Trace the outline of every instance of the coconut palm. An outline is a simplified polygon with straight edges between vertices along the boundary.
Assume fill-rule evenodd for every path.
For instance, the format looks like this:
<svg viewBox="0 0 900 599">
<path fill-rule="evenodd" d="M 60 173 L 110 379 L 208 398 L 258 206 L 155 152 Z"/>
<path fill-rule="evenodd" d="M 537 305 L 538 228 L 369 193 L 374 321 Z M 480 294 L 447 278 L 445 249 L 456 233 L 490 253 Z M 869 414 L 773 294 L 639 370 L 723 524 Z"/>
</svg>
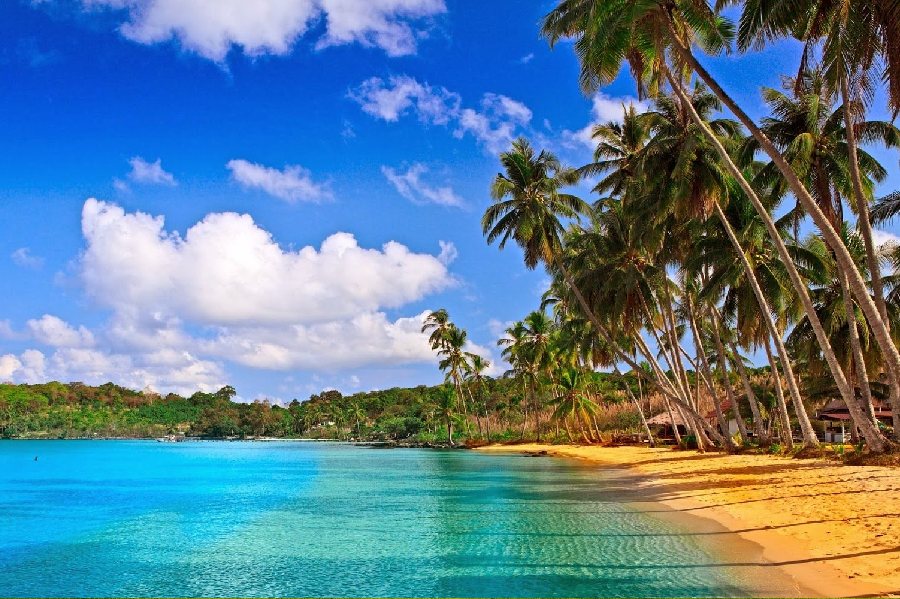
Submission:
<svg viewBox="0 0 900 599">
<path fill-rule="evenodd" d="M 450 328 L 453 326 L 446 309 L 441 308 L 430 313 L 425 319 L 420 332 L 425 333 L 431 331 L 429 339 L 432 349 L 436 350 L 442 347 L 445 341 L 444 338 Z"/>
<path fill-rule="evenodd" d="M 487 408 L 484 395 L 485 373 L 490 366 L 490 362 L 482 356 L 475 354 L 470 354 L 466 366 L 464 377 L 469 395 L 479 428 L 479 433 L 482 434 L 481 418 L 489 416 L 486 412 Z M 488 419 L 486 439 L 490 440 L 490 434 L 489 421 Z"/>
<path fill-rule="evenodd" d="M 653 109 L 642 117 L 647 122 L 651 137 L 641 154 L 640 180 L 649 190 L 640 195 L 646 217 L 660 219 L 660 215 L 670 215 L 676 217 L 662 228 L 669 233 L 678 230 L 678 223 L 690 218 L 703 217 L 714 212 L 726 232 L 732 227 L 721 208 L 732 196 L 739 195 L 741 190 L 723 167 L 720 159 L 707 140 L 705 133 L 690 119 L 688 105 L 722 143 L 734 145 L 739 138 L 739 125 L 727 119 L 712 119 L 711 114 L 720 107 L 717 99 L 698 85 L 687 102 L 678 102 L 666 97 L 656 98 Z M 726 237 L 734 249 L 729 255 L 739 258 L 737 263 L 749 274 L 747 281 L 759 308 L 757 313 L 764 328 L 775 340 L 779 356 L 786 369 L 793 402 L 797 409 L 806 444 L 813 445 L 817 443 L 814 431 L 805 412 L 780 333 L 772 319 L 770 307 L 739 240 L 732 230 Z M 697 233 L 689 233 L 682 238 L 687 242 L 687 251 L 694 250 Z"/>
<path fill-rule="evenodd" d="M 594 424 L 594 417 L 598 411 L 598 407 L 592 397 L 593 383 L 588 372 L 577 368 L 565 368 L 560 372 L 554 385 L 557 395 L 553 402 L 555 406 L 552 418 L 557 421 L 563 423 L 569 440 L 573 440 L 572 431 L 568 423 L 580 424 L 582 436 L 585 442 L 590 443 L 595 437 L 593 428 Z"/>
<path fill-rule="evenodd" d="M 442 346 L 436 351 L 439 358 L 439 368 L 445 372 L 447 379 L 453 386 L 456 391 L 458 400 L 462 403 L 463 412 L 467 412 L 462 387 L 464 374 L 469 368 L 469 361 L 471 354 L 464 349 L 467 343 L 467 332 L 452 324 L 447 329 L 442 338 Z"/>
<path fill-rule="evenodd" d="M 864 316 L 854 303 L 846 301 L 846 290 L 836 272 L 833 257 L 819 237 L 813 236 L 806 243 L 808 250 L 819 255 L 826 268 L 817 279 L 813 292 L 820 317 L 830 332 L 835 350 L 857 391 L 858 399 L 847 405 L 855 423 L 862 429 L 862 425 L 877 429 L 871 398 L 872 389 L 880 387 L 875 380 L 870 382 L 868 372 L 876 372 L 882 365 L 882 356 L 873 345 L 870 326 Z M 800 321 L 788 337 L 798 357 L 806 366 L 818 392 L 825 390 L 817 381 L 821 379 L 822 361 L 814 345 L 810 343 L 811 333 L 806 319 Z M 848 246 L 852 249 L 861 270 L 865 271 L 865 250 L 861 236 L 844 226 L 841 232 Z M 889 315 L 895 325 L 897 324 L 897 311 L 895 306 L 890 306 Z"/>
<path fill-rule="evenodd" d="M 662 339 L 659 332 L 665 320 L 658 309 L 657 292 L 670 284 L 664 268 L 655 258 L 664 236 L 661 227 L 643 226 L 621 202 L 606 202 L 605 210 L 595 215 L 594 226 L 573 240 L 570 262 L 575 285 L 587 291 L 585 295 L 591 309 L 607 320 L 606 327 L 632 340 L 638 350 L 651 366 L 661 390 L 665 391 L 667 386 L 672 398 L 681 409 L 687 412 L 702 444 L 705 430 L 710 436 L 725 443 L 723 436 L 711 429 L 697 411 L 684 380 L 676 370 L 676 342 L 669 346 Z M 666 351 L 665 358 L 673 372 L 670 378 L 640 335 L 644 327 L 658 346 Z M 634 368 L 639 368 L 634 360 L 630 359 L 628 364 Z"/>
<path fill-rule="evenodd" d="M 639 154 L 649 138 L 649 132 L 645 119 L 641 118 L 634 104 L 630 103 L 624 110 L 621 122 L 613 121 L 595 126 L 592 132 L 592 138 L 597 143 L 592 162 L 576 170 L 579 177 L 588 177 L 605 174 L 604 178 L 599 181 L 592 191 L 601 195 L 608 194 L 619 197 L 624 196 L 628 185 L 632 183 L 638 167 Z"/>
<path fill-rule="evenodd" d="M 501 250 L 511 238 L 522 248 L 526 267 L 533 270 L 541 262 L 550 269 L 558 268 L 567 285 L 598 334 L 612 347 L 616 347 L 609 333 L 592 312 L 580 289 L 575 285 L 561 258 L 563 253 L 562 238 L 564 228 L 561 219 L 575 219 L 590 212 L 590 207 L 578 197 L 560 191 L 564 186 L 578 180 L 575 172 L 562 166 L 556 157 L 545 151 L 537 153 L 525 139 L 517 139 L 509 152 L 502 153 L 500 158 L 506 172 L 497 175 L 491 189 L 494 202 L 486 211 L 482 219 L 482 228 L 489 244 L 499 239 Z M 663 392 L 671 394 L 676 401 L 682 401 L 665 382 L 660 381 Z M 617 349 L 619 357 L 633 367 L 630 357 Z"/>
<path fill-rule="evenodd" d="M 437 411 L 439 415 L 443 420 L 446 427 L 448 444 L 454 446 L 453 435 L 453 423 L 457 416 L 457 394 L 453 387 L 449 385 L 444 385 L 438 389 L 436 401 Z"/>
<path fill-rule="evenodd" d="M 697 74 L 748 130 L 785 178 L 789 188 L 812 218 L 836 256 L 838 267 L 847 276 L 850 289 L 871 323 L 878 345 L 895 371 L 900 372 L 900 353 L 890 339 L 890 333 L 848 251 L 807 189 L 768 137 L 698 61 L 692 50 L 694 44 L 707 52 L 718 53 L 729 47 L 732 31 L 731 24 L 713 11 L 706 2 L 698 0 L 662 0 L 643 2 L 632 0 L 564 0 L 544 19 L 543 32 L 552 44 L 565 37 L 576 37 L 575 50 L 581 60 L 581 81 L 584 88 L 591 91 L 615 78 L 622 63 L 628 62 L 642 91 L 648 82 L 650 91 L 658 89 L 660 81 L 666 80 L 688 109 L 691 117 L 707 136 L 729 172 L 738 182 L 766 223 L 767 229 L 783 260 L 788 261 L 789 257 L 771 217 L 723 145 L 692 108 L 683 89 L 680 77 L 667 66 L 667 49 L 673 49 L 677 71 L 690 70 Z M 807 314 L 815 326 L 814 307 L 798 273 L 789 268 L 791 279 Z M 851 393 L 832 351 L 822 347 L 842 396 L 849 397 Z M 817 338 L 822 345 L 828 342 L 825 332 L 815 325 Z M 872 449 L 878 451 L 886 449 L 879 441 L 873 439 Z"/>
</svg>

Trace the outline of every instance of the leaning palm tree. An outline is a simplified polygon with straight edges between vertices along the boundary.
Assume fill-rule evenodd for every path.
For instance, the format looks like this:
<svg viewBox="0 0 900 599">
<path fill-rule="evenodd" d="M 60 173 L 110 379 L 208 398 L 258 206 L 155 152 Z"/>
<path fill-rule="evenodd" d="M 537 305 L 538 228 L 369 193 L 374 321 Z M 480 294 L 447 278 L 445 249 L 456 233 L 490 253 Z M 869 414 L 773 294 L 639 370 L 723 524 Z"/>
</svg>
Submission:
<svg viewBox="0 0 900 599">
<path fill-rule="evenodd" d="M 694 71 L 748 130 L 785 178 L 791 191 L 810 215 L 834 253 L 839 268 L 847 276 L 850 289 L 872 325 L 874 335 L 890 366 L 900 373 L 900 355 L 862 277 L 854 267 L 852 257 L 805 186 L 769 138 L 699 62 L 691 49 L 696 44 L 709 53 L 718 53 L 729 47 L 732 34 L 731 24 L 713 11 L 704 0 L 653 0 L 646 2 L 631 0 L 563 0 L 544 20 L 543 32 L 552 45 L 563 38 L 574 36 L 576 52 L 581 60 L 581 82 L 585 90 L 593 90 L 617 77 L 622 62 L 628 61 L 640 90 L 657 91 L 661 82 L 667 81 L 683 103 L 687 104 L 691 118 L 704 132 L 723 161 L 723 165 L 738 182 L 766 223 L 768 232 L 784 260 L 789 260 L 788 252 L 782 244 L 773 220 L 721 142 L 690 106 L 679 75 L 668 68 L 667 51 L 670 47 L 675 53 L 676 72 Z M 808 316 L 814 319 L 814 308 L 798 272 L 791 271 L 791 278 Z M 843 396 L 850 397 L 850 391 L 832 351 L 822 347 Z M 870 447 L 877 452 L 887 448 L 880 440 L 871 440 Z M 816 327 L 819 344 L 828 343 L 824 332 Z"/>
<path fill-rule="evenodd" d="M 728 441 L 718 432 L 711 428 L 698 412 L 698 406 L 692 397 L 677 358 L 680 346 L 671 329 L 672 325 L 665 305 L 670 299 L 669 282 L 664 266 L 656 260 L 665 236 L 662 226 L 650 226 L 634 217 L 635 207 L 628 208 L 620 202 L 605 202 L 605 210 L 595 214 L 593 227 L 572 238 L 570 255 L 566 258 L 576 286 L 585 290 L 589 309 L 603 320 L 605 327 L 615 335 L 630 339 L 641 355 L 651 366 L 657 386 L 690 416 L 685 420 L 695 430 L 701 449 L 707 440 L 706 435 L 728 446 Z M 662 359 L 668 364 L 665 369 L 642 336 L 644 330 L 662 352 Z M 635 370 L 639 368 L 635 360 L 627 358 L 626 362 Z"/>
<path fill-rule="evenodd" d="M 756 277 L 743 241 L 739 240 L 722 208 L 736 195 L 741 195 L 741 190 L 727 172 L 702 129 L 692 122 L 688 108 L 700 117 L 702 124 L 711 131 L 721 143 L 733 146 L 739 142 L 739 126 L 731 120 L 712 118 L 713 112 L 721 107 L 718 100 L 702 87 L 697 86 L 687 101 L 678 101 L 662 96 L 657 98 L 652 109 L 641 117 L 648 125 L 651 135 L 642 153 L 638 180 L 643 186 L 636 203 L 644 211 L 647 222 L 669 217 L 663 228 L 671 234 L 685 227 L 678 225 L 694 218 L 704 218 L 711 213 L 715 214 L 733 249 L 730 255 L 738 260 L 736 266 L 748 274 L 746 278 L 758 306 L 759 321 L 775 342 L 778 355 L 784 366 L 792 400 L 798 412 L 805 444 L 813 446 L 818 442 L 802 403 L 787 351 L 782 342 L 780 333 L 773 320 L 768 298 Z M 696 233 L 686 232 L 681 253 L 695 250 Z"/>
<path fill-rule="evenodd" d="M 561 218 L 575 219 L 591 210 L 581 198 L 561 192 L 561 188 L 577 179 L 573 171 L 562 167 L 554 156 L 546 152 L 536 153 L 526 140 L 520 139 L 514 142 L 511 150 L 500 155 L 506 172 L 497 175 L 492 188 L 493 204 L 487 209 L 482 219 L 482 227 L 489 243 L 499 239 L 501 249 L 512 238 L 523 250 L 526 267 L 533 269 L 541 262 L 550 269 L 558 270 L 598 334 L 616 350 L 619 358 L 635 369 L 638 365 L 614 343 L 614 338 L 593 312 L 582 292 L 574 282 L 565 264 L 562 240 L 563 226 Z M 667 394 L 684 409 L 692 410 L 684 394 L 670 385 L 662 371 L 657 371 L 656 376 L 662 392 Z"/>
<path fill-rule="evenodd" d="M 847 405 L 855 424 L 862 429 L 861 423 L 866 426 L 877 428 L 872 402 L 872 393 L 881 386 L 876 380 L 870 381 L 868 373 L 877 371 L 882 365 L 882 356 L 873 346 L 868 322 L 854 304 L 846 301 L 846 289 L 835 272 L 833 257 L 819 237 L 813 236 L 805 243 L 810 252 L 820 255 L 827 270 L 818 277 L 813 293 L 817 304 L 817 309 L 831 334 L 832 342 L 849 378 L 853 383 L 860 399 Z M 822 361 L 814 344 L 810 343 L 811 333 L 806 319 L 800 321 L 791 333 L 789 339 L 799 359 L 806 364 L 812 382 L 816 384 L 820 393 L 828 389 L 821 384 Z M 865 249 L 860 236 L 844 225 L 842 234 L 853 251 L 861 270 L 865 271 Z M 889 316 L 897 329 L 897 307 L 889 304 Z"/>
<path fill-rule="evenodd" d="M 773 39 L 791 35 L 804 43 L 801 73 L 806 67 L 809 58 L 820 46 L 823 71 L 831 89 L 837 92 L 843 103 L 843 120 L 847 149 L 848 175 L 852 184 L 852 204 L 859 217 L 859 226 L 866 249 L 866 259 L 871 278 L 874 300 L 883 319 L 887 318 L 877 250 L 873 240 L 868 204 L 872 200 L 866 194 L 858 143 L 870 141 L 867 134 L 860 130 L 867 101 L 873 97 L 873 81 L 883 74 L 877 71 L 884 65 L 883 75 L 888 85 L 888 99 L 895 112 L 900 109 L 900 47 L 896 33 L 900 23 L 900 5 L 891 0 L 840 0 L 825 2 L 810 0 L 773 0 L 768 2 L 746 2 L 741 18 L 739 46 L 745 48 Z M 891 372 L 893 395 L 897 400 L 897 381 L 899 373 Z"/>
</svg>

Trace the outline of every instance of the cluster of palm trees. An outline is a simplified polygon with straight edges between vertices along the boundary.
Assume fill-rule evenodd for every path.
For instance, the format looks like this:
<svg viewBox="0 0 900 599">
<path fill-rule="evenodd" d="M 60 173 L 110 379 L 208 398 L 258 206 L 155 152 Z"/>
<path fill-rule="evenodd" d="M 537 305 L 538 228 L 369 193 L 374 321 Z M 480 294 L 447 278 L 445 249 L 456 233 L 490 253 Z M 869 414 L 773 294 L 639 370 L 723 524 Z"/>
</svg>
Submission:
<svg viewBox="0 0 900 599">
<path fill-rule="evenodd" d="M 900 131 L 890 123 L 866 119 L 876 88 L 883 82 L 891 110 L 900 110 L 900 4 L 894 0 L 779 0 L 709 3 L 705 0 L 562 0 L 543 22 L 542 32 L 551 44 L 571 38 L 581 63 L 581 87 L 590 92 L 613 80 L 627 63 L 641 96 L 652 99 L 652 108 L 643 114 L 628 106 L 621 122 L 596 126 L 594 162 L 572 169 L 520 138 L 500 158 L 504 170 L 492 185 L 493 202 L 481 220 L 488 242 L 517 243 L 528 268 L 544 265 L 553 278 L 546 300 L 580 370 L 626 366 L 665 399 L 668 409 L 681 415 L 701 446 L 735 447 L 718 399 L 714 401 L 715 423 L 703 418 L 702 395 L 750 404 L 752 433 L 739 417 L 741 442 L 768 442 L 765 419 L 778 421 L 780 441 L 791 446 L 794 421 L 804 447 L 819 444 L 809 416 L 808 401 L 818 397 L 840 397 L 871 452 L 890 451 L 900 437 L 900 365 L 896 275 L 883 276 L 887 253 L 875 244 L 871 206 L 875 184 L 886 177 L 886 169 L 859 145 L 900 146 Z M 747 50 L 789 36 L 804 44 L 796 76 L 785 79 L 784 90 L 762 90 L 770 114 L 757 124 L 723 88 L 697 56 Z M 769 415 L 756 398 L 739 351 L 764 351 L 770 367 L 777 408 Z M 885 397 L 894 408 L 893 437 L 876 419 L 873 406 L 876 397 Z M 596 181 L 592 204 L 563 190 L 586 178 Z M 883 220 L 900 212 L 900 201 L 894 194 L 875 207 L 875 218 Z M 740 4 L 737 27 L 719 11 L 728 4 Z M 855 214 L 855 227 L 844 222 L 845 204 Z M 804 220 L 815 230 L 803 239 L 798 233 Z"/>
<path fill-rule="evenodd" d="M 603 441 L 598 420 L 602 406 L 620 403 L 624 391 L 635 405 L 645 432 L 652 446 L 653 437 L 644 417 L 643 403 L 639 401 L 624 378 L 620 378 L 621 389 L 609 388 L 607 378 L 598 376 L 591 366 L 604 360 L 596 355 L 597 345 L 590 343 L 590 336 L 583 323 L 570 317 L 552 294 L 552 290 L 545 294 L 542 309 L 529 314 L 521 321 L 513 323 L 498 342 L 502 348 L 502 357 L 512 367 L 508 374 L 516 378 L 522 386 L 522 428 L 520 436 L 524 437 L 531 417 L 531 428 L 539 442 L 543 432 L 552 423 L 556 426 L 554 438 L 560 438 L 559 428 L 561 424 L 569 441 L 579 439 L 589 443 Z M 544 307 L 556 304 L 555 317 L 548 316 Z"/>
<path fill-rule="evenodd" d="M 439 358 L 439 369 L 445 373 L 446 382 L 448 386 L 441 394 L 438 401 L 439 414 L 446 424 L 449 444 L 453 445 L 453 425 L 457 420 L 467 429 L 470 423 L 470 417 L 474 418 L 480 438 L 490 438 L 490 422 L 487 418 L 487 408 L 484 396 L 485 372 L 490 368 L 490 362 L 480 355 L 466 350 L 468 340 L 466 331 L 458 327 L 452 322 L 446 309 L 438 309 L 427 316 L 422 327 L 422 333 L 430 333 L 429 342 Z"/>
</svg>

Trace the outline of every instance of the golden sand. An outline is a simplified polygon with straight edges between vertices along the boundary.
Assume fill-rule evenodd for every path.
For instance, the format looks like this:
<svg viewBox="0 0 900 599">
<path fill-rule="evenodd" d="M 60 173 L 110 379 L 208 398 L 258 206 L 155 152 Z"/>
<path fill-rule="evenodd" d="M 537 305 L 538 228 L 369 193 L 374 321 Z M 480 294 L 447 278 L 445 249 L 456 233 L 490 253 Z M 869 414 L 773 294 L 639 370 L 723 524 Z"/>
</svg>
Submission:
<svg viewBox="0 0 900 599">
<path fill-rule="evenodd" d="M 764 559 L 783 570 L 805 588 L 822 596 L 900 595 L 900 469 L 874 466 L 846 466 L 821 460 L 795 459 L 763 455 L 726 455 L 634 447 L 564 446 L 528 444 L 507 446 L 495 445 L 478 449 L 493 452 L 546 452 L 550 455 L 588 460 L 610 467 L 626 468 L 640 475 L 636 483 L 647 490 L 647 498 L 679 511 L 715 520 L 737 536 L 762 546 Z"/>
</svg>

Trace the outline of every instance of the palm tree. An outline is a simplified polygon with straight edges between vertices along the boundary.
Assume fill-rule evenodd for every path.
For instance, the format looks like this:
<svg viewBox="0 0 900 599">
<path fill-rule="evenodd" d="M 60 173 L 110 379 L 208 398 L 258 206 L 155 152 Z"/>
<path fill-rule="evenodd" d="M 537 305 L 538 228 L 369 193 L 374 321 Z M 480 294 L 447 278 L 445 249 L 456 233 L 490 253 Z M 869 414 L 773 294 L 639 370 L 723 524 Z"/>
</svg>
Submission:
<svg viewBox="0 0 900 599">
<path fill-rule="evenodd" d="M 592 132 L 592 137 L 597 143 L 594 153 L 594 161 L 576 170 L 577 175 L 582 178 L 603 174 L 607 175 L 596 184 L 592 191 L 601 195 L 608 194 L 619 197 L 625 195 L 626 188 L 633 181 L 638 165 L 639 154 L 649 138 L 649 130 L 645 121 L 640 116 L 635 106 L 632 103 L 625 107 L 621 124 L 615 121 L 595 126 Z"/>
<path fill-rule="evenodd" d="M 367 413 L 360 403 L 355 401 L 350 404 L 347 415 L 355 421 L 357 436 L 361 435 L 361 424 L 367 420 Z"/>
<path fill-rule="evenodd" d="M 848 302 L 846 286 L 836 271 L 832 255 L 819 237 L 812 237 L 805 243 L 810 252 L 819 254 L 826 267 L 816 281 L 817 285 L 813 292 L 820 317 L 830 332 L 832 343 L 849 379 L 853 382 L 859 396 L 847 405 L 855 424 L 867 438 L 871 429 L 878 430 L 872 405 L 872 387 L 868 374 L 882 366 L 882 355 L 871 345 L 871 330 L 866 319 L 852 301 Z M 799 322 L 789 336 L 789 340 L 800 360 L 805 363 L 814 382 L 821 371 L 821 358 L 810 340 L 810 329 L 805 319 Z M 842 228 L 842 235 L 853 252 L 860 268 L 865 271 L 865 248 L 860 236 L 851 231 L 846 226 Z M 896 310 L 889 310 L 889 316 L 896 322 Z"/>
<path fill-rule="evenodd" d="M 571 241 L 571 255 L 567 257 L 576 287 L 586 290 L 588 309 L 604 318 L 607 329 L 631 340 L 653 370 L 657 384 L 681 409 L 690 415 L 688 422 L 696 430 L 701 449 L 704 441 L 704 431 L 714 438 L 727 444 L 726 440 L 708 425 L 698 412 L 684 378 L 678 368 L 677 356 L 680 349 L 677 340 L 671 336 L 671 325 L 664 307 L 659 310 L 661 296 L 666 302 L 670 284 L 664 266 L 658 263 L 657 255 L 665 237 L 661 226 L 649 226 L 633 216 L 634 207 L 626 207 L 620 202 L 609 201 L 604 204 L 605 210 L 595 214 L 593 228 L 583 231 Z M 672 374 L 670 378 L 640 334 L 642 327 L 646 329 L 661 350 Z M 639 367 L 634 360 L 626 357 L 627 362 L 636 371 Z M 669 336 L 665 342 L 661 336 Z"/>
<path fill-rule="evenodd" d="M 663 228 L 669 232 L 677 230 L 677 222 L 715 212 L 734 249 L 729 255 L 738 257 L 759 308 L 757 312 L 768 332 L 775 340 L 779 355 L 788 375 L 789 389 L 803 429 L 805 444 L 815 446 L 817 441 L 806 413 L 791 369 L 789 357 L 771 315 L 766 296 L 744 251 L 721 207 L 731 196 L 740 195 L 741 190 L 735 185 L 700 128 L 693 124 L 687 106 L 691 108 L 705 126 L 723 143 L 733 145 L 738 141 L 739 125 L 727 119 L 710 119 L 712 112 L 720 107 L 716 98 L 699 85 L 687 102 L 680 102 L 661 96 L 655 100 L 653 109 L 641 117 L 647 122 L 651 137 L 641 154 L 640 182 L 652 190 L 639 194 L 647 217 L 659 219 L 666 215 L 674 215 L 677 219 Z M 689 234 L 684 237 L 691 250 L 697 235 Z"/>
<path fill-rule="evenodd" d="M 445 341 L 444 337 L 452 326 L 448 313 L 446 309 L 441 308 L 430 313 L 424 320 L 421 330 L 422 334 L 431 331 L 429 339 L 432 349 L 436 350 L 444 346 Z"/>
<path fill-rule="evenodd" d="M 501 249 L 510 238 L 522 247 L 526 266 L 533 269 L 541 262 L 552 270 L 557 268 L 587 317 L 594 326 L 596 331 L 616 352 L 619 358 L 635 369 L 638 365 L 613 341 L 613 337 L 593 311 L 581 290 L 574 282 L 563 258 L 562 227 L 560 217 L 574 219 L 589 212 L 589 207 L 582 199 L 559 191 L 565 184 L 576 181 L 574 172 L 561 166 L 554 156 L 546 152 L 536 154 L 526 140 L 520 139 L 514 142 L 511 151 L 501 154 L 501 161 L 507 173 L 497 175 L 492 190 L 494 202 L 486 211 L 482 220 L 482 227 L 489 243 L 499 239 Z M 683 390 L 672 386 L 661 370 L 655 372 L 661 390 L 683 409 L 696 413 L 690 405 Z"/>
<path fill-rule="evenodd" d="M 462 403 L 464 414 L 466 410 L 462 385 L 464 373 L 469 369 L 469 359 L 471 354 L 463 350 L 468 340 L 466 331 L 450 324 L 442 338 L 442 345 L 437 352 L 440 359 L 439 368 L 446 373 L 447 379 L 453 384 L 458 398 Z"/>
<path fill-rule="evenodd" d="M 455 389 L 448 385 L 444 385 L 438 389 L 436 405 L 438 413 L 444 421 L 446 427 L 448 444 L 454 446 L 453 435 L 453 423 L 457 415 L 456 409 L 457 405 L 457 395 Z"/>
<path fill-rule="evenodd" d="M 900 373 L 900 353 L 890 339 L 890 333 L 839 235 L 829 225 L 826 217 L 791 167 L 768 137 L 698 61 L 690 48 L 696 43 L 707 52 L 718 53 L 728 48 L 732 34 L 731 24 L 711 10 L 708 4 L 699 0 L 661 0 L 646 2 L 631 0 L 564 0 L 544 19 L 543 32 L 552 45 L 564 37 L 576 37 L 575 49 L 581 60 L 581 82 L 586 91 L 613 80 L 624 60 L 628 62 L 642 92 L 649 81 L 651 91 L 657 90 L 661 81 L 665 79 L 688 109 L 692 119 L 703 131 L 721 157 L 727 170 L 738 182 L 766 223 L 768 231 L 783 260 L 790 259 L 771 217 L 723 145 L 690 105 L 679 78 L 667 67 L 666 50 L 670 47 L 675 51 L 678 69 L 689 69 L 696 73 L 749 131 L 785 178 L 790 189 L 813 219 L 836 256 L 838 266 L 846 275 L 853 294 L 871 323 L 878 345 L 893 369 Z M 789 268 L 792 281 L 807 313 L 814 322 L 814 308 L 799 274 Z M 850 390 L 831 351 L 822 347 L 842 395 L 850 397 Z M 817 338 L 821 344 L 828 343 L 824 332 L 816 327 Z M 880 441 L 874 440 L 869 444 L 874 451 L 886 449 Z"/>
<path fill-rule="evenodd" d="M 482 434 L 481 418 L 483 415 L 486 419 L 487 430 L 486 439 L 490 441 L 490 433 L 489 416 L 484 396 L 485 371 L 490 367 L 490 362 L 482 356 L 475 354 L 470 354 L 470 357 L 466 365 L 465 380 L 468 386 L 469 395 L 479 428 L 479 433 Z"/>
<path fill-rule="evenodd" d="M 592 429 L 594 423 L 593 419 L 599 408 L 592 398 L 593 382 L 587 372 L 577 368 L 565 368 L 559 374 L 554 386 L 558 394 L 554 402 L 556 407 L 552 416 L 554 420 L 563 422 L 569 440 L 574 439 L 568 422 L 581 423 L 581 434 L 586 443 L 590 443 L 594 435 Z M 589 433 L 584 433 L 586 427 Z"/>
<path fill-rule="evenodd" d="M 900 45 L 897 41 L 896 31 L 900 22 L 900 9 L 895 1 L 843 0 L 827 2 L 773 0 L 765 3 L 751 2 L 746 4 L 741 19 L 739 45 L 744 48 L 775 38 L 791 35 L 804 42 L 804 49 L 801 73 L 817 46 L 821 44 L 822 66 L 831 90 L 837 90 L 843 103 L 843 121 L 847 147 L 848 173 L 852 183 L 852 204 L 859 215 L 859 226 L 866 248 L 866 258 L 876 305 L 883 319 L 888 320 L 879 266 L 878 253 L 873 240 L 868 207 L 871 198 L 866 192 L 859 158 L 858 141 L 868 141 L 857 120 L 864 115 L 865 100 L 872 97 L 872 81 L 878 77 L 879 57 L 883 58 L 885 78 L 888 84 L 889 101 L 895 112 L 900 108 Z M 898 373 L 891 371 L 892 396 L 896 401 Z"/>
</svg>

